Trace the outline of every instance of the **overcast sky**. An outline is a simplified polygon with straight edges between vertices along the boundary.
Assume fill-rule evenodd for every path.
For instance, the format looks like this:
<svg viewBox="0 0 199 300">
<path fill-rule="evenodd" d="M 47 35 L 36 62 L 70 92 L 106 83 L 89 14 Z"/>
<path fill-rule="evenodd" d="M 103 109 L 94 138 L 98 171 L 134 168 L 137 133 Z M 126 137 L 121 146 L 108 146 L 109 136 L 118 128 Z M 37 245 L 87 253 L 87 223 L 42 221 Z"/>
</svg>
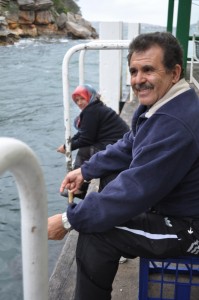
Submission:
<svg viewBox="0 0 199 300">
<path fill-rule="evenodd" d="M 82 15 L 86 20 L 91 21 L 118 21 L 138 23 L 147 23 L 157 25 L 166 26 L 167 22 L 168 0 L 78 0 L 77 4 L 79 5 L 81 9 Z M 199 0 L 192 0 L 192 9 L 191 24 L 196 23 L 199 19 Z M 175 6 L 178 7 L 178 0 L 175 0 Z M 174 26 L 177 19 L 174 17 Z"/>
</svg>

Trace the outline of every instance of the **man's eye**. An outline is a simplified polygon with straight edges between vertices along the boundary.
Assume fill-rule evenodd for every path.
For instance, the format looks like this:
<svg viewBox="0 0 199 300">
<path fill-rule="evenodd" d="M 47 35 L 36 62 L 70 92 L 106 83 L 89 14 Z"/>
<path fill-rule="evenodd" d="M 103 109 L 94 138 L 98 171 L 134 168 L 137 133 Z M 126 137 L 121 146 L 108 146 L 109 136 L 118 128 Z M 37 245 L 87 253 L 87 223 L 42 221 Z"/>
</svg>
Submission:
<svg viewBox="0 0 199 300">
<path fill-rule="evenodd" d="M 154 69 L 150 67 L 145 67 L 144 70 L 145 73 L 151 73 Z"/>
<path fill-rule="evenodd" d="M 135 69 L 131 69 L 130 72 L 131 75 L 134 76 L 136 75 L 137 71 Z"/>
</svg>

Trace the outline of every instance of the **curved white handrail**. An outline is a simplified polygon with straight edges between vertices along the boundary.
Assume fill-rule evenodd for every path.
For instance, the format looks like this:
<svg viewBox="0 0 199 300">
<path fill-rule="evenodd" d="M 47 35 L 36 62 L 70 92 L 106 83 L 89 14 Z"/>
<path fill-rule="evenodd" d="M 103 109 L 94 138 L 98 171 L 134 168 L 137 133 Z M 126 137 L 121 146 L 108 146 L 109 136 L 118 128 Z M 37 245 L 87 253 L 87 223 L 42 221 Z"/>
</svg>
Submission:
<svg viewBox="0 0 199 300">
<path fill-rule="evenodd" d="M 47 197 L 42 170 L 34 153 L 27 145 L 20 141 L 12 138 L 0 138 L 0 175 L 9 170 L 15 177 L 20 199 L 21 213 L 21 224 L 22 246 L 23 281 L 24 300 L 48 300 L 48 255 L 47 232 Z"/>
<path fill-rule="evenodd" d="M 63 95 L 64 117 L 65 131 L 65 135 L 66 157 L 66 168 L 68 171 L 72 169 L 72 165 L 71 144 L 71 137 L 70 114 L 70 109 L 69 100 L 70 102 L 69 93 L 69 63 L 71 56 L 75 53 L 79 51 L 84 51 L 79 58 L 81 59 L 79 73 L 82 75 L 81 84 L 83 79 L 83 70 L 82 61 L 84 58 L 85 50 L 115 50 L 128 49 L 130 40 L 97 40 L 91 42 L 79 44 L 72 47 L 67 51 L 64 57 L 62 64 L 62 75 Z"/>
</svg>

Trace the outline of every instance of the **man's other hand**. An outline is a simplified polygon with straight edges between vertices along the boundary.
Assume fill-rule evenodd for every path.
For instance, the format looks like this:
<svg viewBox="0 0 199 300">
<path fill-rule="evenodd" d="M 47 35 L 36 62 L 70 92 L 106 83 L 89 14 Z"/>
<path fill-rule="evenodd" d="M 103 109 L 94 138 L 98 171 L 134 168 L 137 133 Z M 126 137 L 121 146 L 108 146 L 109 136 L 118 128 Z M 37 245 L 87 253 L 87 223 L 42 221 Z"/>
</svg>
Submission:
<svg viewBox="0 0 199 300">
<path fill-rule="evenodd" d="M 84 180 L 81 172 L 81 168 L 78 168 L 68 173 L 62 182 L 60 189 L 60 193 L 63 193 L 65 189 L 67 189 L 69 190 L 73 193 L 79 189 L 80 189 L 81 186 Z"/>
</svg>

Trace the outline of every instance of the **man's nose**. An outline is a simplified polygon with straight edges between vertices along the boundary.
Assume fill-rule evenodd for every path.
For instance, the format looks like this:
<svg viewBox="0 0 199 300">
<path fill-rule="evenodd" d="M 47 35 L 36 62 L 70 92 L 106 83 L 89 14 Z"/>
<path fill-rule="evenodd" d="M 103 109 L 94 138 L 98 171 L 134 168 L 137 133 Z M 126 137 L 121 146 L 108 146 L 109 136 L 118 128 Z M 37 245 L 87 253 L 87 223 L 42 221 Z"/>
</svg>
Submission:
<svg viewBox="0 0 199 300">
<path fill-rule="evenodd" d="M 136 84 L 138 84 L 146 82 L 146 78 L 144 73 L 140 71 L 138 71 L 136 75 L 133 79 L 133 82 Z"/>
</svg>

